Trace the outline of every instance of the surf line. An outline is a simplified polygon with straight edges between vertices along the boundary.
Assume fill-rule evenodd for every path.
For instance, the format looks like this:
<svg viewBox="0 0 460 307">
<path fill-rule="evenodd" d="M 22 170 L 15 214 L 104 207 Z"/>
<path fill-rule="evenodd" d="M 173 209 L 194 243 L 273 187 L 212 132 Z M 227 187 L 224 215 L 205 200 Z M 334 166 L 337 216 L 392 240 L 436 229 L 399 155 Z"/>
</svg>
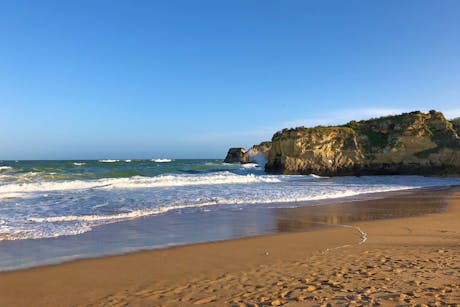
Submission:
<svg viewBox="0 0 460 307">
<path fill-rule="evenodd" d="M 354 245 L 361 245 L 365 243 L 367 241 L 368 237 L 367 233 L 366 233 L 358 226 L 349 225 L 345 224 L 331 224 L 320 222 L 315 222 L 318 224 L 339 227 L 350 228 L 354 229 L 358 232 L 360 236 L 360 240 L 358 243 L 354 244 L 347 244 L 339 246 L 332 248 L 327 248 L 325 249 L 320 252 L 322 255 L 326 254 L 331 251 L 344 248 L 350 247 Z"/>
</svg>

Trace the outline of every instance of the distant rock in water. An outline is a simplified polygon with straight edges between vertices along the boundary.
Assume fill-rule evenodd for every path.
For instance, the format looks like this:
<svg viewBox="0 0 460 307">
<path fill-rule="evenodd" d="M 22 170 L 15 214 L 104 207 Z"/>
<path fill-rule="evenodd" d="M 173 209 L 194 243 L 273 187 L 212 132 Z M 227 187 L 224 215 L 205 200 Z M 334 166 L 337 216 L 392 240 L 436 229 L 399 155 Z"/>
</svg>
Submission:
<svg viewBox="0 0 460 307">
<path fill-rule="evenodd" d="M 274 134 L 271 142 L 265 142 L 251 148 L 247 153 L 248 157 L 238 162 L 249 161 L 251 156 L 255 156 L 260 153 L 266 160 L 265 168 L 267 172 L 291 174 L 313 174 L 330 176 L 341 175 L 377 175 L 381 174 L 446 175 L 460 175 L 460 139 L 458 129 L 458 122 L 446 120 L 442 113 L 434 111 L 423 113 L 418 111 L 394 116 L 389 116 L 356 122 L 352 121 L 346 125 L 324 127 L 285 129 Z"/>
<path fill-rule="evenodd" d="M 239 163 L 237 162 L 244 163 L 248 163 L 248 153 L 247 153 L 245 148 L 238 147 L 236 148 L 230 148 L 224 161 L 226 163 Z"/>
</svg>

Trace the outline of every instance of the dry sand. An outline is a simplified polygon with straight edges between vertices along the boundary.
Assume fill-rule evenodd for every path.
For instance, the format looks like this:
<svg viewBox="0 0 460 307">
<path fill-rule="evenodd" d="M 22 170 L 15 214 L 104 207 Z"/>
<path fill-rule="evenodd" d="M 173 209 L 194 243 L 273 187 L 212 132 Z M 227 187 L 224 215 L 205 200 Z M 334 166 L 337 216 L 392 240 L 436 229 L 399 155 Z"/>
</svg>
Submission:
<svg viewBox="0 0 460 307">
<path fill-rule="evenodd" d="M 359 222 L 346 227 L 334 227 L 301 233 L 295 233 L 202 244 L 95 259 L 80 260 L 64 264 L 12 272 L 0 273 L 0 306 L 187 306 L 197 304 L 207 304 L 213 306 L 361 306 L 444 306 L 460 304 L 460 193 L 446 192 L 446 201 L 450 204 L 446 212 L 410 218 Z M 358 244 L 366 238 L 359 230 L 364 231 L 368 239 L 362 244 Z"/>
</svg>

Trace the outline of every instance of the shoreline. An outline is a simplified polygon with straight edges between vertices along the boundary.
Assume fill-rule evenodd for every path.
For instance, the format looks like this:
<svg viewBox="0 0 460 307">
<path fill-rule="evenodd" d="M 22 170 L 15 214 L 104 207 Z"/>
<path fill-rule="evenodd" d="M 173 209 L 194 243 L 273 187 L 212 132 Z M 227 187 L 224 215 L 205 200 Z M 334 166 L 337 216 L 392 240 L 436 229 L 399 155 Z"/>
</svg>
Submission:
<svg viewBox="0 0 460 307">
<path fill-rule="evenodd" d="M 101 225 L 88 232 L 76 235 L 51 238 L 4 241 L 0 243 L 0 273 L 57 265 L 85 259 L 94 259 L 133 254 L 138 252 L 155 251 L 199 244 L 214 243 L 286 233 L 314 231 L 340 223 L 349 223 L 356 221 L 394 218 L 439 212 L 443 209 L 436 205 L 409 211 L 401 205 L 389 208 L 383 217 L 378 207 L 368 210 L 371 203 L 387 199 L 405 198 L 420 193 L 442 193 L 456 187 L 454 186 L 443 186 L 441 187 L 426 187 L 393 191 L 366 193 L 352 196 L 295 203 L 283 203 L 266 208 L 262 205 L 248 206 L 242 211 L 221 211 L 221 206 L 214 212 L 192 214 L 170 214 L 149 216 L 131 220 Z M 213 229 L 221 227 L 240 228 L 236 233 L 234 229 L 216 234 L 197 234 L 195 241 L 171 242 L 165 241 L 162 245 L 152 238 L 158 234 L 151 229 L 159 227 L 163 224 L 162 233 L 177 232 L 177 227 L 183 227 L 182 232 L 192 231 L 197 224 L 204 225 L 200 231 L 207 232 L 206 227 Z M 183 236 L 182 240 L 191 239 Z M 348 217 L 352 211 L 354 216 Z M 214 223 L 209 220 L 219 220 Z M 22 264 L 14 262 L 21 260 Z M 74 254 L 70 256 L 68 250 Z M 63 251 L 67 252 L 59 255 Z M 32 255 L 39 259 L 34 259 Z"/>
<path fill-rule="evenodd" d="M 459 276 L 458 269 L 460 265 L 454 254 L 460 252 L 460 227 L 457 219 L 460 215 L 460 187 L 437 192 L 443 195 L 433 197 L 434 201 L 449 202 L 447 211 L 414 217 L 351 222 L 351 226 L 358 227 L 368 235 L 365 244 L 358 244 L 363 237 L 356 228 L 344 227 L 327 227 L 305 232 L 295 232 L 173 247 L 159 250 L 141 251 L 122 255 L 78 260 L 60 264 L 0 273 L 0 305 L 25 306 L 32 303 L 37 306 L 54 305 L 95 305 L 137 304 L 164 305 L 202 304 L 206 303 L 222 305 L 254 304 L 291 305 L 301 302 L 302 307 L 326 302 L 377 301 L 393 303 L 419 302 L 460 302 Z M 401 276 L 413 268 L 430 277 L 419 280 L 410 273 L 405 284 Z M 385 199 L 355 202 L 361 206 L 385 200 Z M 299 216 L 302 208 L 284 209 Z M 443 264 L 444 269 L 440 270 L 429 266 Z M 345 272 L 341 272 L 338 267 L 349 267 Z M 385 257 L 397 257 L 396 261 L 390 261 Z M 456 288 L 447 286 L 445 282 L 453 283 Z M 427 191 L 427 198 L 436 193 Z M 335 294 L 339 290 L 344 290 L 342 295 Z M 410 200 L 399 197 L 403 203 Z M 422 289 L 423 283 L 431 285 Z M 381 273 L 386 277 L 377 278 Z M 391 290 L 387 285 L 395 285 Z M 347 275 L 354 277 L 347 280 Z M 349 288 L 339 288 L 344 285 Z"/>
</svg>

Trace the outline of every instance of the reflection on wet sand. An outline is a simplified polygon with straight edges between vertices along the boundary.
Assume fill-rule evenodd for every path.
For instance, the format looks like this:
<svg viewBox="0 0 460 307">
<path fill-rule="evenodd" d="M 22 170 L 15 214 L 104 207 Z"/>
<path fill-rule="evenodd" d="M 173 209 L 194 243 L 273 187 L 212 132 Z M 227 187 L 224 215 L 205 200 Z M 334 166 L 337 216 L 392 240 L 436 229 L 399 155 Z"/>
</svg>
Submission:
<svg viewBox="0 0 460 307">
<path fill-rule="evenodd" d="M 331 204 L 327 205 L 307 206 L 286 209 L 286 208 L 275 209 L 277 231 L 282 232 L 295 231 L 312 229 L 324 226 L 324 224 L 347 224 L 360 221 L 395 218 L 399 218 L 423 215 L 439 212 L 446 208 L 445 191 L 421 190 L 415 193 L 411 192 L 401 193 L 387 198 Z"/>
</svg>

